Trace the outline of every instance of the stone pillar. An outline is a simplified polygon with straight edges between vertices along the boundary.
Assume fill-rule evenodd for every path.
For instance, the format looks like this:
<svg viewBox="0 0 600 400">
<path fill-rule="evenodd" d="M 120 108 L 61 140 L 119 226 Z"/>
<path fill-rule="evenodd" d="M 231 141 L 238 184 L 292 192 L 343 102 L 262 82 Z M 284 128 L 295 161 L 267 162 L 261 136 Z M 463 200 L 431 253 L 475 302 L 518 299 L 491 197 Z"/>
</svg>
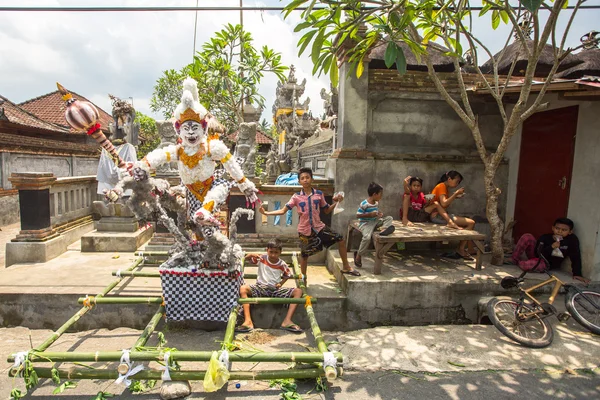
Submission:
<svg viewBox="0 0 600 400">
<path fill-rule="evenodd" d="M 367 186 L 374 179 L 375 167 L 375 161 L 372 154 L 367 151 L 368 117 L 368 63 L 365 61 L 364 72 L 358 79 L 347 62 L 340 67 L 339 94 L 338 101 L 337 138 L 336 149 L 326 161 L 325 176 L 335 182 L 335 192 L 343 191 L 345 195 L 344 202 L 340 206 L 345 210 L 332 218 L 332 227 L 335 231 L 345 234 L 349 221 L 355 218 L 357 205 L 365 198 Z"/>
<path fill-rule="evenodd" d="M 57 237 L 59 234 L 51 227 L 50 192 L 50 188 L 57 178 L 53 173 L 29 172 L 22 173 L 13 173 L 9 179 L 13 187 L 19 191 L 19 201 L 21 220 L 21 230 L 12 242 L 42 242 Z"/>
<path fill-rule="evenodd" d="M 368 63 L 365 63 L 364 71 L 361 77 L 358 79 L 348 63 L 343 63 L 339 70 L 340 81 L 339 79 L 338 115 L 337 124 L 338 134 L 337 149 L 365 149 L 367 137 L 368 97 Z"/>
<path fill-rule="evenodd" d="M 0 170 L 1 180 L 0 184 L 3 189 L 11 189 L 9 178 L 10 164 L 10 153 L 6 152 L 2 152 L 0 155 Z"/>
</svg>

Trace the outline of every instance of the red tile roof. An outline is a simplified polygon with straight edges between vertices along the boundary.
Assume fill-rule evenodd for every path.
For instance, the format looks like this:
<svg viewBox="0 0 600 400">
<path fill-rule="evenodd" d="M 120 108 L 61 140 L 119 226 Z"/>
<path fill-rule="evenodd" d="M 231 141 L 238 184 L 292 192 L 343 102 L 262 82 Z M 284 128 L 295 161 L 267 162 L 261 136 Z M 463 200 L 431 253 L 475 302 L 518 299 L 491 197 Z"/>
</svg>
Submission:
<svg viewBox="0 0 600 400">
<path fill-rule="evenodd" d="M 270 144 L 274 143 L 274 139 L 268 136 L 261 131 L 257 129 L 256 142 L 259 144 Z M 238 131 L 237 131 L 227 136 L 229 140 L 235 143 L 237 140 Z"/>
<path fill-rule="evenodd" d="M 64 134 L 69 132 L 69 130 L 61 126 L 45 121 L 41 119 L 2 96 L 0 94 L 0 109 L 3 109 L 4 115 L 11 123 L 58 133 Z"/>
<path fill-rule="evenodd" d="M 33 152 L 37 154 L 50 154 L 73 155 L 79 155 L 89 157 L 99 157 L 100 154 L 98 146 L 82 144 L 44 138 L 40 138 L 18 135 L 8 134 L 0 132 L 0 151 L 13 152 Z"/>
<path fill-rule="evenodd" d="M 32 99 L 31 99 L 19 104 L 19 106 L 45 121 L 69 128 L 69 127 L 65 119 L 66 104 L 58 90 Z M 103 130 L 108 131 L 109 125 L 112 121 L 112 116 L 96 105 L 100 115 L 100 122 Z M 70 91 L 74 98 L 91 102 L 86 98 L 72 91 Z"/>
</svg>

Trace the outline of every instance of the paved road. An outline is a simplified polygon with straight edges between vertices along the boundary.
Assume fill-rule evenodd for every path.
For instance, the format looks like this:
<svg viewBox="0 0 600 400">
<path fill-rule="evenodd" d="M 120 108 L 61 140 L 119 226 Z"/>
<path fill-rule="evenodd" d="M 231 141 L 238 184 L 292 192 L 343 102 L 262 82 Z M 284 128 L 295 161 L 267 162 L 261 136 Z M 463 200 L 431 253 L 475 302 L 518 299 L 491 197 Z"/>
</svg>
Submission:
<svg viewBox="0 0 600 400">
<path fill-rule="evenodd" d="M 305 400 L 328 399 L 353 400 L 421 399 L 447 399 L 452 400 L 487 399 L 500 400 L 520 397 L 530 399 L 600 399 L 600 376 L 589 370 L 579 370 L 568 373 L 561 371 L 552 372 L 536 370 L 520 371 L 470 371 L 455 373 L 424 374 L 398 371 L 351 373 L 347 374 L 324 393 L 316 393 L 314 389 L 314 381 L 301 382 L 298 391 Z M 229 387 L 216 393 L 208 394 L 202 393 L 201 383 L 193 384 L 194 392 L 188 399 L 224 400 L 279 400 L 281 392 L 276 388 L 269 388 L 266 382 L 247 383 L 243 381 L 240 389 L 235 389 L 235 383 L 231 383 Z M 60 395 L 50 395 L 54 386 L 46 383 L 32 392 L 26 399 L 47 400 L 67 399 L 71 400 L 92 399 L 98 391 L 104 389 L 114 394 L 122 393 L 115 385 L 109 386 L 105 383 L 82 382 L 79 386 Z M 126 391 L 117 398 L 135 400 L 158 399 L 158 388 L 147 393 L 134 395 Z"/>
</svg>

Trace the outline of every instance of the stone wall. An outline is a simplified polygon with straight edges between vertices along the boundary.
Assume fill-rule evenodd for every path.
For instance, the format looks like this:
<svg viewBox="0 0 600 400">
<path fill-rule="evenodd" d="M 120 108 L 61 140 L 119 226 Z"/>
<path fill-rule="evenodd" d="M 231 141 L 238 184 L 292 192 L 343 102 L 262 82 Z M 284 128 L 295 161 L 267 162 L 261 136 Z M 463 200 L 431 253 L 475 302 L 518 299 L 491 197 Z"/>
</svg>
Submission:
<svg viewBox="0 0 600 400">
<path fill-rule="evenodd" d="M 12 173 L 35 171 L 51 172 L 58 177 L 81 176 L 97 175 L 98 157 L 72 156 L 59 156 L 39 154 L 21 153 L 8 153 L 4 152 L 1 158 L 1 187 L 8 190 L 12 187 L 8 179 Z"/>
<path fill-rule="evenodd" d="M 19 221 L 20 217 L 19 208 L 19 201 L 18 192 L 15 190 L 7 190 L 9 191 L 0 190 L 0 210 L 3 210 L 0 214 L 0 227 L 3 226 L 13 224 Z"/>
<path fill-rule="evenodd" d="M 458 170 L 464 177 L 465 197 L 453 203 L 448 212 L 473 218 L 478 222 L 476 229 L 485 233 L 489 232 L 485 211 L 486 201 L 483 180 L 483 165 L 476 151 L 474 140 L 470 131 L 454 111 L 441 97 L 425 74 L 410 72 L 401 77 L 395 70 L 367 70 L 362 78 L 358 79 L 353 75 L 340 79 L 340 87 L 337 148 L 327 165 L 326 177 L 335 181 L 335 191 L 345 191 L 344 212 L 333 218 L 334 229 L 345 232 L 348 221 L 355 218 L 357 205 L 367 197 L 367 186 L 373 180 L 384 186 L 384 195 L 380 204 L 383 212 L 398 219 L 403 190 L 403 179 L 408 175 L 421 177 L 424 181 L 424 191 L 428 192 L 437 184 L 440 176 L 450 170 Z M 502 135 L 502 122 L 495 105 L 475 98 L 472 104 L 474 109 L 480 116 L 480 124 L 485 144 L 490 150 L 496 147 Z M 501 166 L 497 176 L 497 185 L 506 193 L 508 169 L 506 164 Z M 455 93 L 456 83 L 450 74 L 443 77 L 450 90 Z M 346 64 L 341 67 L 341 77 L 351 73 Z M 506 199 L 502 197 L 500 211 L 504 214 Z"/>
</svg>

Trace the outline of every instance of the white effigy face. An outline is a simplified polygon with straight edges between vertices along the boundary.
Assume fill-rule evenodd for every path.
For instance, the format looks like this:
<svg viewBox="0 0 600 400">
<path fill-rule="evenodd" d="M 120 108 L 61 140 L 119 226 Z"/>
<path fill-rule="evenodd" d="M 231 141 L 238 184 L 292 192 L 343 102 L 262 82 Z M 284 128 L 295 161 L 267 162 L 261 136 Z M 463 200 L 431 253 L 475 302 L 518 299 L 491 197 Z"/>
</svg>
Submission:
<svg viewBox="0 0 600 400">
<path fill-rule="evenodd" d="M 181 126 L 179 132 L 180 137 L 184 146 L 189 147 L 196 147 L 205 140 L 205 134 L 201 124 L 195 121 L 185 121 Z"/>
</svg>

